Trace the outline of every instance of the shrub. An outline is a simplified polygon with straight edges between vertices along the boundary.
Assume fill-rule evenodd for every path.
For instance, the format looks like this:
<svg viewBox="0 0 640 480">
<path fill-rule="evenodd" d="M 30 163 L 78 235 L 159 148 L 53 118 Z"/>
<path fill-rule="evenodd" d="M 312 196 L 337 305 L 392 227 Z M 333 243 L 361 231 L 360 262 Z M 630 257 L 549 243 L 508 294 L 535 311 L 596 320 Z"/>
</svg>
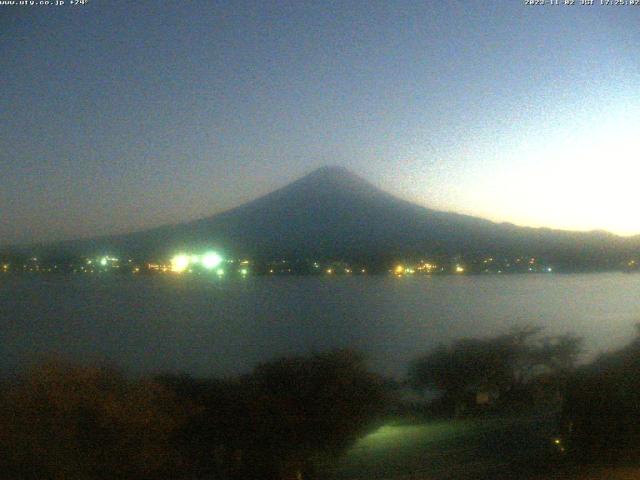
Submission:
<svg viewBox="0 0 640 480">
<path fill-rule="evenodd" d="M 158 384 L 144 381 L 129 381 L 116 369 L 82 367 L 59 361 L 48 361 L 30 369 L 26 374 L 6 386 L 0 400 L 0 476 L 13 479 L 111 479 L 115 478 L 148 479 L 159 478 L 175 470 L 179 463 L 170 446 L 170 439 L 185 417 L 185 413 L 175 402 L 172 394 Z"/>
</svg>

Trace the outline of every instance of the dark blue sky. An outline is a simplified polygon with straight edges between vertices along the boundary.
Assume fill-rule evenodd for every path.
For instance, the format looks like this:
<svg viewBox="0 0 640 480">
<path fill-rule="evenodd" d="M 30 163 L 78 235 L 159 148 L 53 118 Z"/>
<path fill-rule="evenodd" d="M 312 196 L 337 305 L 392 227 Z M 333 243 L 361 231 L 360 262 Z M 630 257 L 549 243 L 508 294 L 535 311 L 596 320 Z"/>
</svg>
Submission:
<svg viewBox="0 0 640 480">
<path fill-rule="evenodd" d="M 524 6 L 522 1 L 474 2 L 381 1 L 315 2 L 112 1 L 92 0 L 85 6 L 0 7 L 0 122 L 0 244 L 60 239 L 128 231 L 207 216 L 266 193 L 326 164 L 341 164 L 394 194 L 424 205 L 528 225 L 581 229 L 605 228 L 623 234 L 640 233 L 637 186 L 640 169 L 640 48 L 640 6 Z"/>
</svg>

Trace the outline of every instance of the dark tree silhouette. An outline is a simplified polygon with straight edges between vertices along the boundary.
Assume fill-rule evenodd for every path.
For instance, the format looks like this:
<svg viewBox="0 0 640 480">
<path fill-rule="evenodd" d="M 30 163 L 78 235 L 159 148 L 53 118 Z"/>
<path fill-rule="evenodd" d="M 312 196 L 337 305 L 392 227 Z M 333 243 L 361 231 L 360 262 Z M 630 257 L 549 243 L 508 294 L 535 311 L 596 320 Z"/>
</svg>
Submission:
<svg viewBox="0 0 640 480">
<path fill-rule="evenodd" d="M 305 357 L 292 357 L 262 364 L 246 376 L 224 380 L 198 380 L 182 375 L 163 375 L 152 380 L 130 379 L 114 368 L 86 367 L 60 361 L 42 362 L 23 375 L 0 386 L 0 478 L 23 480 L 68 478 L 92 480 L 119 478 L 125 480 L 150 480 L 170 478 L 243 479 L 312 479 L 316 463 L 340 453 L 371 425 L 385 405 L 385 389 L 380 378 L 367 370 L 361 355 L 348 349 Z"/>
<path fill-rule="evenodd" d="M 442 345 L 413 362 L 409 371 L 410 382 L 415 388 L 435 390 L 441 394 L 444 401 L 451 409 L 473 402 L 476 394 L 483 393 L 498 401 L 506 402 L 520 396 L 538 379 L 543 376 L 554 379 L 554 385 L 562 384 L 568 373 L 574 369 L 576 361 L 581 351 L 581 339 L 572 335 L 566 335 L 551 337 L 541 335 L 543 329 L 536 327 L 524 327 L 496 337 L 481 339 L 460 339 L 449 345 Z"/>
<path fill-rule="evenodd" d="M 56 479 L 60 478 L 81 479 L 156 479 L 173 477 L 180 463 L 171 446 L 170 438 L 187 416 L 187 412 L 175 402 L 175 398 L 168 390 L 153 382 L 127 380 L 116 369 L 81 367 L 59 361 L 49 361 L 31 369 L 22 377 L 3 389 L 0 399 L 0 478 L 15 479 Z"/>
<path fill-rule="evenodd" d="M 248 426 L 255 454 L 267 456 L 269 461 L 277 460 L 283 468 L 303 471 L 311 469 L 314 458 L 338 454 L 353 442 L 370 424 L 384 403 L 384 392 L 381 380 L 367 371 L 362 356 L 354 351 L 339 351 L 308 358 L 291 358 L 260 365 L 246 381 L 245 385 L 249 392 Z"/>
<path fill-rule="evenodd" d="M 305 357 L 290 357 L 265 363 L 256 367 L 252 373 L 241 378 L 225 381 L 200 381 L 184 377 L 163 377 L 160 381 L 178 395 L 202 407 L 177 438 L 180 450 L 194 468 L 197 475 L 217 478 L 304 479 L 313 478 L 317 463 L 339 454 L 372 424 L 385 407 L 386 397 L 384 384 L 378 376 L 369 372 L 360 354 L 349 349 Z"/>
<path fill-rule="evenodd" d="M 561 427 L 565 449 L 582 461 L 604 461 L 610 463 L 618 460 L 633 461 L 637 463 L 637 452 L 640 447 L 640 370 L 640 327 L 635 339 L 627 346 L 617 351 L 601 355 L 590 364 L 580 368 L 568 384 L 563 404 L 561 418 Z"/>
</svg>

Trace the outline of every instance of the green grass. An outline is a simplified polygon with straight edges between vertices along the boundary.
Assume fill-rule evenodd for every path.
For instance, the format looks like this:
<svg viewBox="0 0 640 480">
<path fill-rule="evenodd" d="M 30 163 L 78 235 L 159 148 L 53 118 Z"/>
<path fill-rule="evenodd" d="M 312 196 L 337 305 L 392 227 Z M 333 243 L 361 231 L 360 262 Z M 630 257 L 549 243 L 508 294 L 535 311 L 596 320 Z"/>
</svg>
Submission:
<svg viewBox="0 0 640 480">
<path fill-rule="evenodd" d="M 557 458 L 552 442 L 555 424 L 553 414 L 521 417 L 497 417 L 484 419 L 440 421 L 421 424 L 387 424 L 359 440 L 342 459 L 326 468 L 322 478 L 333 479 L 364 479 L 411 478 L 434 479 L 494 478 L 525 478 L 545 471 L 552 467 Z"/>
</svg>

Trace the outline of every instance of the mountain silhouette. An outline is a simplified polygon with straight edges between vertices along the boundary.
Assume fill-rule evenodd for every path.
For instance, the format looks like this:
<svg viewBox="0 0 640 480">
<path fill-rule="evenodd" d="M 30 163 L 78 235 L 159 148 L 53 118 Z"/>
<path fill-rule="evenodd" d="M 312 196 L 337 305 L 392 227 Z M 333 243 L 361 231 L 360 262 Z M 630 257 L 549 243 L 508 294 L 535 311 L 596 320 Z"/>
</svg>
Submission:
<svg viewBox="0 0 640 480">
<path fill-rule="evenodd" d="M 627 239 L 605 232 L 575 232 L 537 228 L 520 227 L 510 224 L 493 222 L 475 217 L 430 209 L 398 198 L 378 188 L 342 167 L 331 166 L 321 168 L 282 188 L 248 203 L 214 216 L 182 224 L 165 226 L 136 233 L 65 243 L 68 249 L 90 253 L 111 251 L 140 256 L 168 255 L 181 249 L 218 248 L 230 255 L 269 259 L 284 258 L 396 259 L 414 256 L 472 254 L 534 255 L 567 264 L 579 264 L 583 258 L 599 264 L 623 261 L 639 244 L 638 239 Z"/>
</svg>

